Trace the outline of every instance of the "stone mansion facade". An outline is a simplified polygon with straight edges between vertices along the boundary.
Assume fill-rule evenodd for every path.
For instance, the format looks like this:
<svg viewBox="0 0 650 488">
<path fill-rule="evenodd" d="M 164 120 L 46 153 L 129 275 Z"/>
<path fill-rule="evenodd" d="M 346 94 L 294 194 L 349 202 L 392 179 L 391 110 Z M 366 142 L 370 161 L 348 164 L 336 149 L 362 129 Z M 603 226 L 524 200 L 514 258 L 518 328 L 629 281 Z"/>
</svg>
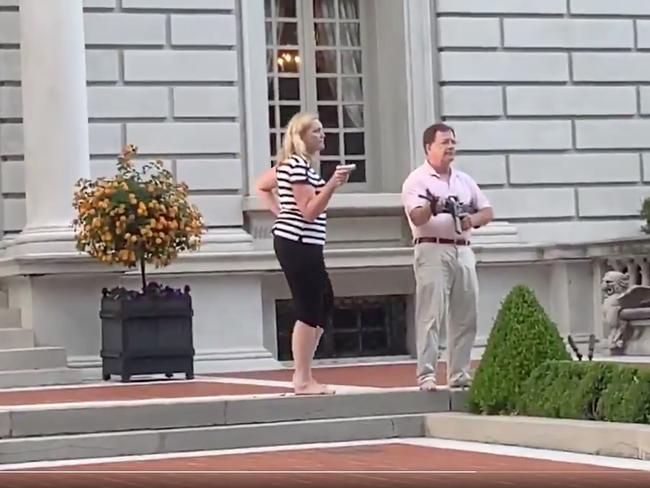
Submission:
<svg viewBox="0 0 650 488">
<path fill-rule="evenodd" d="M 157 272 L 155 278 L 173 286 L 192 286 L 197 372 L 267 367 L 289 359 L 290 296 L 269 243 L 271 219 L 251 190 L 256 177 L 270 165 L 285 123 L 299 109 L 318 111 L 328 136 L 319 169 L 325 175 L 339 162 L 356 162 L 358 169 L 344 191 L 335 196 L 330 212 L 326 257 L 337 297 L 337 311 L 319 354 L 320 358 L 409 357 L 413 350 L 411 310 L 413 293 L 410 237 L 398 194 L 408 171 L 422 163 L 421 131 L 434 120 L 444 120 L 457 129 L 459 156 L 456 164 L 474 177 L 494 204 L 496 221 L 475 235 L 482 295 L 477 352 L 483 346 L 503 296 L 517 283 L 529 283 L 561 329 L 583 341 L 592 332 L 601 338 L 599 280 L 612 259 L 637 260 L 647 251 L 639 211 L 650 190 L 650 8 L 648 0 L 213 0 L 0 0 L 0 283 L 10 309 L 20 309 L 21 327 L 33 329 L 36 345 L 65 346 L 69 365 L 94 376 L 99 364 L 100 333 L 98 312 L 101 289 L 118 283 L 138 287 L 138 274 L 107 266 L 75 253 L 71 229 L 73 184 L 80 177 L 112 174 L 121 146 L 134 143 L 143 158 L 162 158 L 180 182 L 186 182 L 208 225 L 202 249 Z"/>
</svg>

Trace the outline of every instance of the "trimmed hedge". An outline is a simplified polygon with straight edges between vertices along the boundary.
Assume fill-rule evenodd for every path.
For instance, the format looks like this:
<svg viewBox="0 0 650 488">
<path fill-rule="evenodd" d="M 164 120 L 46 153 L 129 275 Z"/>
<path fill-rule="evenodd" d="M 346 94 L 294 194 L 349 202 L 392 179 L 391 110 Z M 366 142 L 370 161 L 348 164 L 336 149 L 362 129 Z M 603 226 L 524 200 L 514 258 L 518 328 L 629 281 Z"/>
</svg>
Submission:
<svg viewBox="0 0 650 488">
<path fill-rule="evenodd" d="M 552 360 L 570 360 L 570 356 L 556 326 L 549 318 L 537 300 L 532 290 L 525 285 L 518 285 L 512 289 L 503 302 L 499 311 L 468 395 L 467 405 L 469 412 L 487 414 L 506 414 L 515 412 L 521 386 L 539 365 Z"/>
<path fill-rule="evenodd" d="M 522 415 L 560 418 L 639 423 L 650 423 L 650 369 L 614 363 L 567 361 L 549 361 L 537 367 L 523 384 L 515 413 Z"/>
</svg>

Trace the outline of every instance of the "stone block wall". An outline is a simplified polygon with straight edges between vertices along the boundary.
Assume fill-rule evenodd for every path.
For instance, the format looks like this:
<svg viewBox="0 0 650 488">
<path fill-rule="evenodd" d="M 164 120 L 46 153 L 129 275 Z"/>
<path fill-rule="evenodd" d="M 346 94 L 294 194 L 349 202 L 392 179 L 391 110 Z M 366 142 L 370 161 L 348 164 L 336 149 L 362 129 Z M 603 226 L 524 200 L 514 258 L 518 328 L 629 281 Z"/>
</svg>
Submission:
<svg viewBox="0 0 650 488">
<path fill-rule="evenodd" d="M 650 6 L 647 0 L 436 0 L 437 76 L 441 88 L 436 95 L 439 114 L 457 128 L 460 153 L 458 164 L 476 177 L 496 206 L 498 217 L 516 223 L 523 240 L 569 240 L 637 235 L 641 231 L 638 215 L 642 198 L 650 194 Z M 91 171 L 94 176 L 111 173 L 119 147 L 128 142 L 137 144 L 144 157 L 161 157 L 192 190 L 192 198 L 200 205 L 210 227 L 238 228 L 243 224 L 242 207 L 246 173 L 242 108 L 242 68 L 237 0 L 84 0 L 86 32 Z M 21 114 L 18 0 L 0 0 L 0 160 L 1 227 L 8 233 L 21 231 L 25 218 Z"/>
<path fill-rule="evenodd" d="M 90 131 L 91 174 L 95 176 L 112 174 L 115 169 L 115 158 L 124 143 L 136 143 L 143 158 L 158 157 L 166 161 L 179 180 L 187 182 L 192 191 L 192 198 L 200 206 L 209 227 L 239 227 L 242 223 L 243 174 L 241 156 L 242 138 L 239 81 L 239 60 L 237 52 L 238 25 L 235 0 L 84 0 L 84 11 Z M 25 220 L 20 80 L 20 32 L 18 0 L 0 0 L 0 170 L 4 230 L 8 233 L 21 231 Z M 43 84 L 48 82 L 44 72 Z"/>
<path fill-rule="evenodd" d="M 640 231 L 638 216 L 642 200 L 650 194 L 650 91 L 646 85 L 650 82 L 650 5 L 647 0 L 437 0 L 438 77 L 441 87 L 438 106 L 441 116 L 456 128 L 461 152 L 458 164 L 474 175 L 494 202 L 498 216 L 516 223 L 524 240 L 550 240 L 557 241 L 637 235 Z"/>
</svg>

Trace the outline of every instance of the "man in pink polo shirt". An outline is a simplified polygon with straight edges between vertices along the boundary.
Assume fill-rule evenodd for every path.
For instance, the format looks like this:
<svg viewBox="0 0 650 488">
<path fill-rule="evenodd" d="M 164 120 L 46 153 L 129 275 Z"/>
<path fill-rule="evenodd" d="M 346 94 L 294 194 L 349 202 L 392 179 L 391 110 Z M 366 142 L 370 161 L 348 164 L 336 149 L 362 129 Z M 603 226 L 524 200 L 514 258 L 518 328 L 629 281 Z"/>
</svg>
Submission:
<svg viewBox="0 0 650 488">
<path fill-rule="evenodd" d="M 402 201 L 412 232 L 414 244 L 414 267 L 416 283 L 416 308 L 415 312 L 417 347 L 417 382 L 422 390 L 436 390 L 436 367 L 439 356 L 439 333 L 441 325 L 446 327 L 448 356 L 447 367 L 447 379 L 450 387 L 468 387 L 471 383 L 470 367 L 471 353 L 477 328 L 478 288 L 475 255 L 469 246 L 471 230 L 487 224 L 493 219 L 493 211 L 487 198 L 469 175 L 451 167 L 456 151 L 455 131 L 450 127 L 439 122 L 424 130 L 423 142 L 426 161 L 408 176 L 402 187 Z"/>
</svg>

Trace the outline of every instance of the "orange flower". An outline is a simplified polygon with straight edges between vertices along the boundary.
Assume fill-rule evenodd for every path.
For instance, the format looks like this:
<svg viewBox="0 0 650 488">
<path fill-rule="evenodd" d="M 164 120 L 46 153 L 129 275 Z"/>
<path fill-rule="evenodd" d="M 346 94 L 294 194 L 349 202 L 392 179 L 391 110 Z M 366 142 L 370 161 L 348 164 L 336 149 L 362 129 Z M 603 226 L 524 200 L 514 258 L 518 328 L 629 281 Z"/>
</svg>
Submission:
<svg viewBox="0 0 650 488">
<path fill-rule="evenodd" d="M 74 220 L 77 249 L 109 264 L 118 263 L 131 267 L 137 265 L 141 257 L 146 262 L 153 263 L 157 266 L 165 266 L 178 256 L 180 249 L 199 249 L 203 227 L 202 217 L 197 207 L 187 201 L 187 184 L 174 182 L 173 174 L 159 160 L 147 163 L 139 171 L 133 163 L 138 148 L 129 144 L 123 148 L 117 164 L 117 174 L 111 178 L 100 178 L 95 180 L 81 179 L 76 183 L 73 200 L 76 215 Z"/>
</svg>

